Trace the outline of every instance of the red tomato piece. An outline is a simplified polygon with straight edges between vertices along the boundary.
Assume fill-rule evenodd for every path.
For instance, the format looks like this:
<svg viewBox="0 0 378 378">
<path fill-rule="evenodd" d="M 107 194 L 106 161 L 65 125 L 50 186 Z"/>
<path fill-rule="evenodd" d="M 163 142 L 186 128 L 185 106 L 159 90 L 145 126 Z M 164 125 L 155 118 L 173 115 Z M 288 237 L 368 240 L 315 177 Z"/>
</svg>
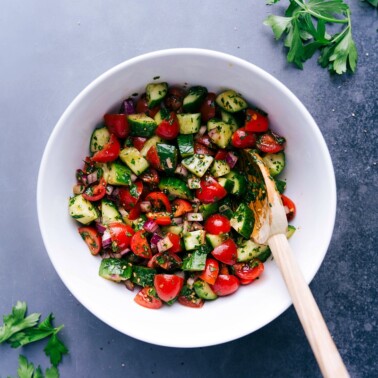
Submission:
<svg viewBox="0 0 378 378">
<path fill-rule="evenodd" d="M 177 297 L 181 290 L 183 286 L 184 280 L 183 278 L 176 275 L 170 274 L 157 274 L 154 278 L 154 286 L 159 298 L 163 300 L 164 302 L 168 302 L 172 300 Z"/>
<path fill-rule="evenodd" d="M 160 210 L 164 209 L 166 212 L 170 213 L 172 212 L 172 208 L 169 200 L 167 196 L 162 192 L 151 192 L 145 197 L 146 201 L 150 201 L 152 206 L 153 210 Z"/>
<path fill-rule="evenodd" d="M 218 150 L 218 151 L 215 156 L 215 160 L 225 160 L 227 155 L 227 151 L 223 149 L 222 149 Z"/>
<path fill-rule="evenodd" d="M 247 109 L 246 112 L 245 129 L 250 132 L 265 132 L 268 130 L 269 124 L 268 118 L 267 116 L 262 114 L 262 113 L 252 109 Z"/>
<path fill-rule="evenodd" d="M 157 150 L 155 146 L 152 146 L 148 151 L 146 155 L 146 159 L 150 164 L 153 168 L 158 169 L 158 170 L 161 169 L 161 165 L 159 156 L 157 152 Z"/>
<path fill-rule="evenodd" d="M 138 149 L 140 152 L 144 145 L 147 140 L 147 138 L 141 137 L 133 137 L 132 139 L 132 143 L 134 147 Z"/>
<path fill-rule="evenodd" d="M 256 145 L 259 150 L 266 153 L 276 153 L 283 150 L 284 148 L 285 138 L 282 137 L 270 131 L 270 132 L 260 135 L 257 140 Z"/>
<path fill-rule="evenodd" d="M 231 230 L 231 226 L 230 222 L 228 218 L 222 215 L 218 214 L 214 214 L 214 215 L 209 216 L 206 221 L 204 227 L 206 232 L 213 234 L 218 235 L 222 233 L 227 233 Z"/>
<path fill-rule="evenodd" d="M 200 278 L 204 281 L 211 285 L 215 283 L 219 273 L 219 264 L 217 260 L 211 258 L 207 258 L 206 262 L 205 269 L 201 274 L 199 277 Z"/>
<path fill-rule="evenodd" d="M 147 218 L 151 220 L 153 220 L 159 225 L 166 226 L 171 224 L 172 223 L 171 214 L 167 212 L 148 212 L 150 213 L 146 213 Z"/>
<path fill-rule="evenodd" d="M 152 257 L 148 262 L 147 266 L 151 268 L 155 268 L 160 267 L 163 269 L 168 271 L 177 269 L 181 267 L 182 263 L 182 259 L 174 253 L 170 253 L 169 251 L 165 251 L 157 254 Z"/>
<path fill-rule="evenodd" d="M 181 295 L 181 296 L 178 297 L 178 302 L 182 305 L 193 308 L 201 308 L 204 304 L 204 300 L 200 298 L 193 297 L 193 298 Z"/>
<path fill-rule="evenodd" d="M 216 295 L 221 296 L 226 296 L 231 294 L 238 290 L 238 289 L 240 285 L 238 278 L 233 275 L 227 275 L 219 274 L 215 283 L 215 284 L 211 286 L 212 289 Z"/>
<path fill-rule="evenodd" d="M 194 145 L 194 152 L 197 154 L 209 155 L 211 156 L 215 155 L 215 152 L 209 148 L 202 144 L 197 142 L 195 142 Z"/>
<path fill-rule="evenodd" d="M 282 194 L 281 193 L 281 197 L 283 205 L 284 206 L 288 222 L 289 221 L 291 221 L 294 217 L 296 213 L 296 207 L 293 201 L 288 197 Z"/>
<path fill-rule="evenodd" d="M 233 266 L 235 274 L 237 277 L 244 281 L 243 284 L 245 284 L 245 281 L 252 281 L 256 279 L 263 273 L 264 269 L 264 264 L 260 261 L 256 259 L 243 263 L 238 263 Z"/>
<path fill-rule="evenodd" d="M 158 298 L 156 296 L 156 292 L 154 288 L 148 287 L 143 287 L 137 294 L 134 298 L 134 301 L 138 304 L 144 307 L 151 309 L 158 309 L 162 307 L 163 305 L 162 301 Z"/>
<path fill-rule="evenodd" d="M 106 192 L 106 183 L 105 181 L 102 177 L 100 181 L 97 185 L 93 185 L 87 188 L 83 194 L 83 196 L 86 200 L 93 201 L 97 201 L 101 199 L 105 196 Z"/>
<path fill-rule="evenodd" d="M 170 112 L 168 117 L 167 119 L 163 119 L 161 123 L 158 126 L 155 132 L 156 134 L 162 138 L 167 140 L 171 140 L 175 139 L 178 135 L 180 130 L 179 123 L 176 115 L 174 112 Z"/>
<path fill-rule="evenodd" d="M 254 133 L 247 131 L 244 127 L 236 130 L 233 134 L 231 139 L 231 143 L 234 147 L 239 148 L 243 148 L 241 149 L 254 147 L 256 143 L 256 137 Z"/>
<path fill-rule="evenodd" d="M 214 118 L 216 113 L 216 108 L 215 103 L 216 95 L 213 93 L 209 92 L 202 103 L 200 109 L 201 117 L 203 122 L 206 122 L 212 118 Z"/>
<path fill-rule="evenodd" d="M 138 219 L 140 217 L 141 213 L 140 202 L 136 203 L 134 207 L 130 210 L 128 215 L 128 219 L 132 221 Z"/>
<path fill-rule="evenodd" d="M 120 144 L 117 138 L 114 134 L 111 134 L 110 138 L 108 143 L 105 144 L 102 150 L 98 151 L 93 155 L 92 160 L 96 162 L 104 163 L 113 161 L 117 159 L 119 155 L 120 151 Z"/>
<path fill-rule="evenodd" d="M 183 250 L 181 238 L 179 235 L 169 232 L 168 231 L 167 235 L 169 239 L 173 245 L 172 246 L 168 251 L 172 253 L 177 253 L 182 251 Z"/>
<path fill-rule="evenodd" d="M 134 231 L 131 226 L 124 224 L 120 222 L 113 222 L 108 225 L 109 232 L 112 242 L 112 249 L 115 251 L 121 251 L 129 247 L 131 241 L 134 234 Z"/>
<path fill-rule="evenodd" d="M 104 121 L 106 126 L 109 130 L 112 133 L 117 137 L 121 139 L 123 139 L 127 137 L 130 131 L 129 125 L 128 124 L 127 115 L 123 114 L 106 114 L 104 117 Z"/>
<path fill-rule="evenodd" d="M 205 203 L 209 203 L 216 202 L 223 198 L 227 195 L 227 191 L 219 184 L 217 180 L 210 176 L 207 176 L 200 181 L 201 188 L 196 190 L 196 196 L 201 202 Z"/>
<path fill-rule="evenodd" d="M 145 258 L 146 258 L 150 259 L 152 256 L 152 252 L 149 243 L 147 239 L 147 232 L 143 230 L 138 230 L 132 237 L 130 245 L 131 249 L 135 255 Z"/>
<path fill-rule="evenodd" d="M 143 184 L 141 181 L 137 181 L 128 188 L 126 188 L 122 187 L 118 188 L 118 197 L 121 204 L 125 209 L 125 210 L 129 211 L 134 208 L 140 197 L 143 191 Z"/>
<path fill-rule="evenodd" d="M 189 212 L 193 211 L 193 207 L 192 207 L 191 203 L 183 199 L 176 199 L 172 202 L 173 208 L 173 213 L 174 217 L 180 217 L 185 214 Z"/>
<path fill-rule="evenodd" d="M 158 184 L 160 180 L 159 179 L 159 175 L 155 168 L 149 168 L 149 169 L 142 173 L 139 177 L 142 181 L 148 184 Z"/>
<path fill-rule="evenodd" d="M 206 134 L 201 136 L 196 136 L 195 141 L 207 147 L 211 148 L 213 145 L 213 143 L 209 136 L 209 135 Z"/>
<path fill-rule="evenodd" d="M 233 265 L 236 263 L 237 259 L 237 246 L 235 242 L 231 239 L 228 239 L 222 243 L 218 246 L 211 252 L 214 257 L 218 260 L 228 265 Z"/>
<path fill-rule="evenodd" d="M 101 236 L 97 230 L 93 227 L 88 226 L 84 226 L 84 227 L 77 228 L 80 235 L 87 245 L 92 255 L 96 255 L 100 252 L 102 245 L 102 241 Z"/>
<path fill-rule="evenodd" d="M 136 104 L 136 113 L 144 113 L 148 116 L 152 118 L 153 118 L 160 109 L 160 106 L 156 106 L 150 109 L 148 106 L 146 98 L 146 94 L 143 94 L 138 100 Z"/>
</svg>

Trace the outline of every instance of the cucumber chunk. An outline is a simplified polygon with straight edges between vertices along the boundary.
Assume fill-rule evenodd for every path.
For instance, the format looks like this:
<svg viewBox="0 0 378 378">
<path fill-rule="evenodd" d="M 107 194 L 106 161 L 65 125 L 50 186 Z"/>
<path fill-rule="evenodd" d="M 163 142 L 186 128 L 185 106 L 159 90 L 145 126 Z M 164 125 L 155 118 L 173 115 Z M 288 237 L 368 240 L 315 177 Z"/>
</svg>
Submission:
<svg viewBox="0 0 378 378">
<path fill-rule="evenodd" d="M 251 209 L 245 203 L 241 203 L 238 207 L 230 221 L 232 228 L 246 239 L 249 239 L 253 229 L 254 223 L 254 215 Z"/>
<path fill-rule="evenodd" d="M 246 191 L 247 187 L 247 183 L 246 179 L 243 175 L 238 172 L 234 171 L 232 171 L 224 177 L 234 182 L 234 186 L 232 190 L 231 193 L 237 196 L 242 196 Z"/>
<path fill-rule="evenodd" d="M 136 175 L 140 175 L 142 173 L 149 167 L 149 163 L 135 147 L 128 147 L 123 149 L 120 153 L 119 157 Z"/>
<path fill-rule="evenodd" d="M 201 86 L 195 86 L 190 88 L 186 97 L 184 98 L 183 103 L 183 110 L 186 112 L 191 113 L 196 111 L 200 108 L 201 104 L 206 96 L 208 91 L 205 87 Z"/>
<path fill-rule="evenodd" d="M 104 198 L 101 202 L 101 216 L 102 224 L 106 225 L 112 222 L 122 222 L 123 224 L 123 219 L 117 207 L 113 202 L 109 200 Z"/>
<path fill-rule="evenodd" d="M 132 272 L 132 265 L 124 260 L 120 259 L 112 258 L 106 258 L 101 260 L 99 271 L 99 275 L 104 278 L 115 282 L 119 282 L 127 280 L 131 278 Z"/>
<path fill-rule="evenodd" d="M 217 96 L 216 101 L 217 104 L 224 110 L 230 113 L 235 113 L 247 108 L 248 106 L 247 102 L 244 100 L 242 96 L 233 90 L 228 90 L 224 92 L 223 92 Z"/>
<path fill-rule="evenodd" d="M 201 279 L 197 279 L 199 280 L 196 280 L 193 286 L 194 289 L 198 297 L 199 297 L 206 300 L 214 300 L 218 298 L 218 297 L 211 288 L 209 284 Z"/>
<path fill-rule="evenodd" d="M 220 177 L 225 175 L 229 173 L 231 170 L 230 166 L 228 165 L 226 161 L 220 160 L 214 160 L 214 161 L 210 169 L 210 173 L 215 177 Z"/>
<path fill-rule="evenodd" d="M 213 162 L 214 158 L 211 156 L 200 154 L 195 154 L 183 160 L 182 160 L 181 164 L 191 172 L 197 176 L 202 177 Z"/>
<path fill-rule="evenodd" d="M 104 170 L 104 177 L 106 182 L 111 185 L 131 185 L 132 181 L 131 180 L 131 176 L 132 172 L 131 171 L 128 167 L 123 164 L 119 162 L 113 162 L 111 163 L 106 165 L 104 164 L 105 169 Z"/>
<path fill-rule="evenodd" d="M 201 114 L 199 113 L 195 113 L 191 114 L 177 114 L 177 118 L 179 123 L 180 129 L 180 134 L 193 134 L 198 132 L 200 128 L 201 124 Z"/>
<path fill-rule="evenodd" d="M 189 200 L 193 198 L 193 194 L 192 193 L 185 182 L 175 177 L 162 177 L 160 180 L 159 185 L 158 185 L 160 190 L 166 192 L 171 196 Z"/>
<path fill-rule="evenodd" d="M 175 146 L 163 143 L 160 143 L 156 144 L 157 153 L 159 157 L 161 164 L 161 168 L 168 174 L 174 174 L 177 164 L 177 159 L 178 155 L 177 150 Z"/>
<path fill-rule="evenodd" d="M 151 137 L 153 136 L 157 125 L 154 119 L 149 117 L 143 113 L 134 114 L 128 115 L 128 121 L 130 128 L 130 136 Z"/>
<path fill-rule="evenodd" d="M 80 194 L 69 199 L 69 213 L 71 217 L 75 219 L 79 222 L 83 224 L 88 224 L 90 223 L 99 217 L 99 213 L 94 204 L 87 200 Z"/>
<path fill-rule="evenodd" d="M 197 230 L 195 231 L 187 232 L 183 237 L 185 249 L 188 251 L 194 250 L 201 246 L 205 244 L 205 236 L 206 232 L 203 230 Z"/>
<path fill-rule="evenodd" d="M 240 244 L 237 249 L 237 261 L 239 262 L 243 262 L 251 260 L 255 258 L 261 259 L 262 258 L 266 260 L 264 256 L 268 253 L 269 247 L 265 245 L 262 245 L 255 243 L 251 240 L 243 240 Z M 269 254 L 270 256 L 270 252 L 269 250 Z"/>
<path fill-rule="evenodd" d="M 288 225 L 288 227 L 286 235 L 287 239 L 291 238 L 295 232 L 296 231 L 296 227 L 295 227 L 292 225 Z"/>
<path fill-rule="evenodd" d="M 153 286 L 154 284 L 154 278 L 157 272 L 155 269 L 150 268 L 142 266 L 134 265 L 133 268 L 132 276 L 131 277 L 131 281 L 136 284 L 144 287 L 149 286 Z"/>
<path fill-rule="evenodd" d="M 178 135 L 177 140 L 179 151 L 182 158 L 185 158 L 193 155 L 194 153 L 194 141 L 193 134 L 182 134 Z"/>
<path fill-rule="evenodd" d="M 160 104 L 168 92 L 168 85 L 165 81 L 161 83 L 151 83 L 147 85 L 146 90 L 146 97 L 147 103 L 149 108 L 152 108 Z"/>
<path fill-rule="evenodd" d="M 219 208 L 219 204 L 215 202 L 211 203 L 205 204 L 201 204 L 199 208 L 199 212 L 202 213 L 204 220 L 205 220 L 211 215 L 217 213 Z"/>
<path fill-rule="evenodd" d="M 152 146 L 156 146 L 158 143 L 162 143 L 163 141 L 163 139 L 156 135 L 148 139 L 143 146 L 140 152 L 143 157 L 146 157 L 149 150 Z"/>
<path fill-rule="evenodd" d="M 285 153 L 282 151 L 275 154 L 267 153 L 263 158 L 263 160 L 268 169 L 271 176 L 276 176 L 282 172 L 285 166 Z"/>
<path fill-rule="evenodd" d="M 103 149 L 104 145 L 109 142 L 110 137 L 110 133 L 106 126 L 98 128 L 96 128 L 93 132 L 90 141 L 90 150 L 91 154 L 93 154 Z"/>
<path fill-rule="evenodd" d="M 219 120 L 213 119 L 208 121 L 207 126 L 208 134 L 213 143 L 214 143 L 219 147 L 223 149 L 227 147 L 231 140 L 233 132 L 231 125 Z"/>
<path fill-rule="evenodd" d="M 234 181 L 231 180 L 227 178 L 223 177 L 220 177 L 218 181 L 220 185 L 224 187 L 227 192 L 228 193 L 232 193 L 234 186 Z"/>
<path fill-rule="evenodd" d="M 221 117 L 222 121 L 230 125 L 231 127 L 232 132 L 234 132 L 239 128 L 239 124 L 238 121 L 234 115 L 223 110 L 221 110 Z"/>
<path fill-rule="evenodd" d="M 207 254 L 202 253 L 196 250 L 189 254 L 188 255 L 188 256 L 183 259 L 182 270 L 187 271 L 202 271 L 205 269 L 206 263 Z"/>
<path fill-rule="evenodd" d="M 208 243 L 213 247 L 211 248 L 216 248 L 226 240 L 230 237 L 229 236 L 227 233 L 215 235 L 213 234 L 206 233 L 206 239 Z"/>
</svg>

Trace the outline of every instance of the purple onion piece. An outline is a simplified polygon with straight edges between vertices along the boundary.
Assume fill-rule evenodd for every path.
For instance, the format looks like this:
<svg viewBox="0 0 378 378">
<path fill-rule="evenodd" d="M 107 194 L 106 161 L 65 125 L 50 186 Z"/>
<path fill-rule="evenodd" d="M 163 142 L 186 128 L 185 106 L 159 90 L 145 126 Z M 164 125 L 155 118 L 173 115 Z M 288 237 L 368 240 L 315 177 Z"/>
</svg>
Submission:
<svg viewBox="0 0 378 378">
<path fill-rule="evenodd" d="M 100 234 L 104 234 L 105 230 L 106 232 L 106 227 L 102 224 L 98 222 L 96 222 L 96 226 L 97 230 Z"/>
<path fill-rule="evenodd" d="M 163 239 L 161 236 L 156 233 L 154 233 L 150 241 L 150 244 L 153 245 L 157 246 L 158 242 Z"/>
<path fill-rule="evenodd" d="M 120 112 L 121 114 L 125 114 L 130 115 L 128 114 L 133 114 L 136 112 L 135 109 L 135 105 L 133 99 L 129 98 L 125 100 L 124 100 L 121 106 Z"/>
<path fill-rule="evenodd" d="M 229 151 L 226 156 L 226 161 L 231 168 L 233 168 L 236 164 L 238 160 L 238 158 L 233 152 Z"/>
<path fill-rule="evenodd" d="M 107 195 L 111 195 L 114 189 L 114 187 L 110 185 L 107 185 L 106 188 L 106 193 Z"/>
<path fill-rule="evenodd" d="M 151 202 L 149 201 L 144 201 L 140 202 L 140 208 L 142 212 L 150 212 L 152 208 Z"/>
<path fill-rule="evenodd" d="M 103 248 L 107 248 L 111 246 L 111 241 L 112 243 L 109 231 L 105 230 L 104 234 L 103 232 L 102 240 L 102 244 Z"/>
<path fill-rule="evenodd" d="M 157 247 L 159 252 L 163 252 L 167 250 L 173 246 L 173 244 L 168 236 L 165 237 L 159 241 L 158 240 Z"/>
<path fill-rule="evenodd" d="M 207 126 L 205 125 L 203 126 L 201 126 L 197 134 L 197 135 L 202 136 L 206 133 L 207 130 Z"/>
<path fill-rule="evenodd" d="M 186 219 L 193 222 L 194 220 L 194 222 L 203 221 L 203 214 L 201 213 L 187 213 L 186 215 Z"/>
<path fill-rule="evenodd" d="M 185 177 L 188 175 L 188 171 L 187 170 L 183 165 L 179 164 L 176 169 L 175 172 L 175 173 Z"/>
<path fill-rule="evenodd" d="M 183 218 L 181 217 L 176 217 L 178 218 L 173 218 L 172 221 L 173 224 L 182 224 L 183 222 Z"/>
<path fill-rule="evenodd" d="M 152 233 L 156 233 L 156 232 L 159 228 L 158 224 L 153 220 L 148 220 L 144 223 L 143 227 L 146 231 Z"/>
<path fill-rule="evenodd" d="M 205 227 L 203 225 L 197 222 L 193 222 L 192 225 L 192 230 L 201 230 Z"/>
</svg>

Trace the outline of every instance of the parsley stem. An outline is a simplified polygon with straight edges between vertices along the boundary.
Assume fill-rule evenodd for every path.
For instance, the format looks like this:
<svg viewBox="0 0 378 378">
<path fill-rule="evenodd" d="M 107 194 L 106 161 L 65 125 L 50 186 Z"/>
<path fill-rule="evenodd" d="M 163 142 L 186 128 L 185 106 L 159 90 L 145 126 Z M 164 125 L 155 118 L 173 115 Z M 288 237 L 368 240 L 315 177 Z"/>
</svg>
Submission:
<svg viewBox="0 0 378 378">
<path fill-rule="evenodd" d="M 306 12 L 310 14 L 314 17 L 318 19 L 321 19 L 327 22 L 334 23 L 349 23 L 349 15 L 348 18 L 340 19 L 326 17 L 314 11 L 307 7 L 306 3 L 303 2 L 299 0 L 294 0 L 296 4 Z"/>
</svg>

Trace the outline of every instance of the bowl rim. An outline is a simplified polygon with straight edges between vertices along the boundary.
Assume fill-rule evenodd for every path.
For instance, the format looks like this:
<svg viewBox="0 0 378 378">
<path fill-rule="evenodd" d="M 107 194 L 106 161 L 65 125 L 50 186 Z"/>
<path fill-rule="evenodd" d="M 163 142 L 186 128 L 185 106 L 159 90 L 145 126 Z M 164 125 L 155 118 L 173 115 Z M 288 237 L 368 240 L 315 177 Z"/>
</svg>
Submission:
<svg viewBox="0 0 378 378">
<path fill-rule="evenodd" d="M 127 333 L 115 324 L 107 321 L 94 311 L 91 307 L 76 291 L 74 285 L 64 278 L 59 269 L 52 253 L 48 247 L 47 226 L 42 217 L 42 184 L 46 171 L 47 161 L 60 129 L 62 128 L 70 114 L 92 90 L 113 75 L 129 66 L 145 60 L 174 55 L 187 55 L 208 56 L 228 61 L 232 64 L 238 65 L 254 72 L 259 76 L 268 81 L 285 94 L 295 105 L 311 126 L 324 159 L 327 176 L 330 180 L 328 184 L 330 188 L 329 197 L 329 212 L 330 216 L 328 220 L 329 226 L 327 234 L 323 234 L 324 248 L 316 266 L 312 266 L 305 279 L 308 284 L 312 281 L 323 262 L 331 241 L 335 224 L 337 203 L 336 184 L 334 169 L 329 151 L 323 136 L 317 124 L 303 103 L 283 83 L 261 68 L 250 62 L 238 57 L 220 51 L 198 48 L 172 48 L 168 49 L 158 50 L 142 54 L 126 60 L 108 69 L 87 85 L 73 100 L 67 107 L 52 130 L 43 153 L 38 173 L 36 194 L 38 222 L 44 245 L 56 272 L 70 292 L 80 303 L 101 321 L 122 333 L 139 340 L 161 346 L 185 348 L 212 346 L 232 341 L 252 333 L 268 324 L 284 313 L 292 303 L 290 298 L 275 315 L 268 318 L 252 331 L 235 333 L 235 337 L 215 340 L 208 342 L 185 344 L 178 342 L 174 345 L 150 339 L 131 332 Z"/>
</svg>

